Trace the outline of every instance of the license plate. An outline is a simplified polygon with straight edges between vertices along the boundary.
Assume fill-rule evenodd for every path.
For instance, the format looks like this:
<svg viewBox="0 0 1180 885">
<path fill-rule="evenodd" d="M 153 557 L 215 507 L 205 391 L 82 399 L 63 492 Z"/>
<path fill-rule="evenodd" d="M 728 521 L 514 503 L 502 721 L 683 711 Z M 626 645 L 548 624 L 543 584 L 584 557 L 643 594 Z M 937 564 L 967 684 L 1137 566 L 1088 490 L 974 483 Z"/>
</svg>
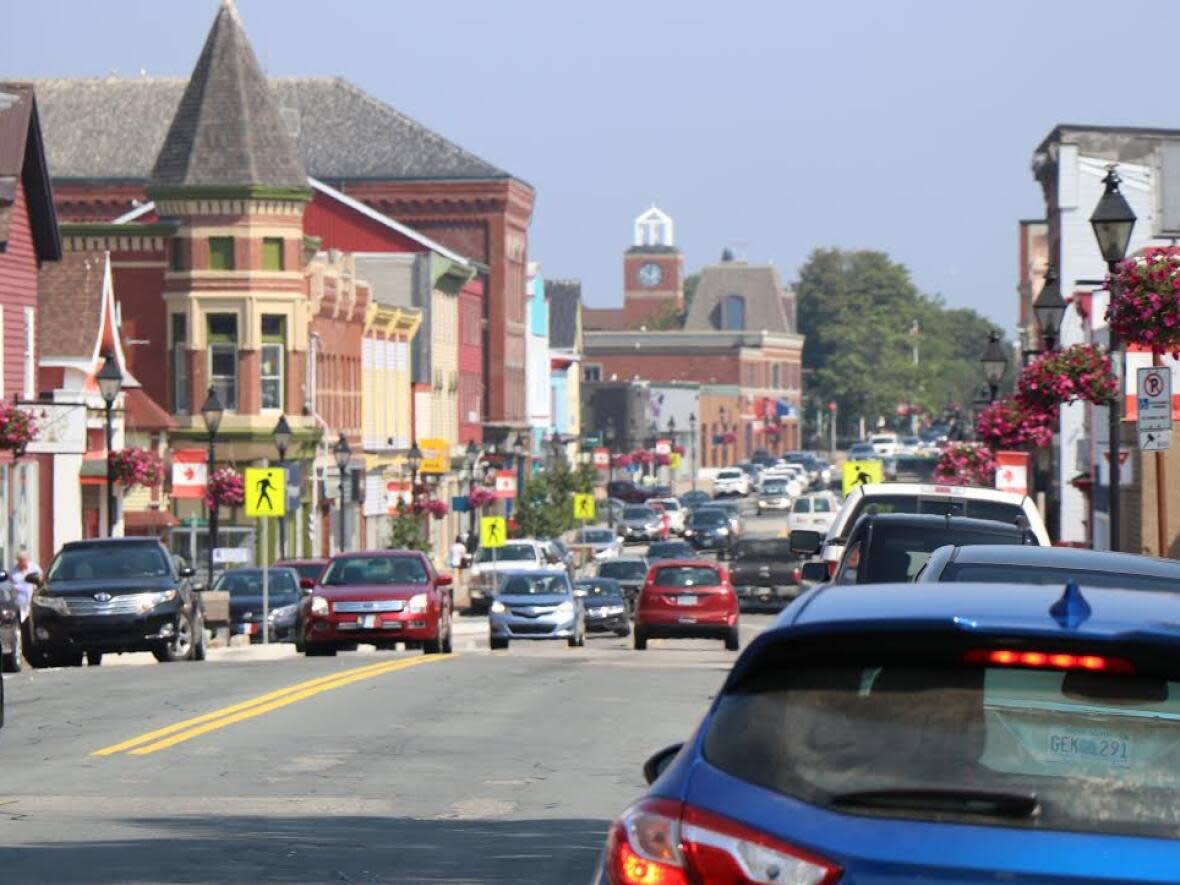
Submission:
<svg viewBox="0 0 1180 885">
<path fill-rule="evenodd" d="M 694 595 L 681 595 L 677 597 L 677 604 L 683 606 L 694 606 L 698 604 L 698 596 Z"/>
<path fill-rule="evenodd" d="M 244 623 L 242 626 L 242 633 L 246 635 L 252 635 L 259 632 L 259 625 L 252 623 Z"/>
<path fill-rule="evenodd" d="M 1047 737 L 1049 756 L 1054 759 L 1083 761 L 1122 768 L 1131 767 L 1133 760 L 1133 741 L 1128 735 L 1101 729 L 1077 728 L 1052 730 Z"/>
<path fill-rule="evenodd" d="M 362 629 L 371 629 L 375 627 L 379 616 L 373 614 L 362 615 L 359 619 Z"/>
</svg>

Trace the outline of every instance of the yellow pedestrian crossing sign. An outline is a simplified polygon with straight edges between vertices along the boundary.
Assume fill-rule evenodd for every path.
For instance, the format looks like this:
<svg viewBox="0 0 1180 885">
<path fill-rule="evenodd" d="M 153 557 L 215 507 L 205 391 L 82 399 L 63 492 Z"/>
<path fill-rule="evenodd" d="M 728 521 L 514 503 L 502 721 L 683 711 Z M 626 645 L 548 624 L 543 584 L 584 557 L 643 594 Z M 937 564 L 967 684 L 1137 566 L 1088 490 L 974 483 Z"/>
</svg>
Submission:
<svg viewBox="0 0 1180 885">
<path fill-rule="evenodd" d="M 505 546 L 506 532 L 506 521 L 504 517 L 496 516 L 485 516 L 481 518 L 480 546 L 487 548 L 499 548 Z"/>
<path fill-rule="evenodd" d="M 884 482 L 884 466 L 880 460 L 852 460 L 844 462 L 842 476 L 842 484 L 843 492 L 846 496 L 851 489 L 858 485 Z"/>
<path fill-rule="evenodd" d="M 245 473 L 244 494 L 245 513 L 247 517 L 281 517 L 286 515 L 286 469 L 275 467 L 273 468 L 246 468 Z"/>
<path fill-rule="evenodd" d="M 576 520 L 588 521 L 595 519 L 595 503 L 593 494 L 575 494 L 573 497 L 573 513 Z"/>
</svg>

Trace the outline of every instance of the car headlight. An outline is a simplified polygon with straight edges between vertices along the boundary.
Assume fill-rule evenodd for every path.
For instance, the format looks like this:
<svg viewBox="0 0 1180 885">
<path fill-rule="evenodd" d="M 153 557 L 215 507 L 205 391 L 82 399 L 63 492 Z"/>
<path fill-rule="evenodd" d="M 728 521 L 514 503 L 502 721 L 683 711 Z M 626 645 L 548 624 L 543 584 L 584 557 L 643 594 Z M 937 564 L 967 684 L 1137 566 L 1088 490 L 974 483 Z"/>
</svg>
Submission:
<svg viewBox="0 0 1180 885">
<path fill-rule="evenodd" d="M 268 617 L 271 624 L 280 623 L 294 622 L 296 605 L 288 605 L 270 610 Z"/>
<path fill-rule="evenodd" d="M 624 605 L 613 605 L 605 608 L 605 613 L 609 615 L 612 614 L 621 614 L 626 610 Z"/>
<path fill-rule="evenodd" d="M 720 527 L 718 530 L 718 534 L 725 536 L 729 534 L 729 529 L 725 527 Z"/>
<path fill-rule="evenodd" d="M 501 601 L 497 600 L 491 604 L 490 610 L 492 613 L 501 614 L 507 613 L 508 609 Z"/>
<path fill-rule="evenodd" d="M 428 605 L 428 595 L 424 593 L 413 594 L 409 601 L 409 609 L 410 613 L 426 613 Z"/>
<path fill-rule="evenodd" d="M 174 588 L 170 590 L 155 593 L 141 594 L 137 608 L 140 613 L 145 613 L 160 605 L 173 601 L 177 598 L 178 594 Z"/>
<path fill-rule="evenodd" d="M 571 601 L 565 601 L 558 605 L 555 611 L 559 614 L 572 614 L 575 609 L 574 603 Z"/>
<path fill-rule="evenodd" d="M 313 615 L 319 615 L 326 616 L 329 614 L 330 608 L 328 600 L 321 596 L 313 596 L 310 605 L 310 610 Z"/>
<path fill-rule="evenodd" d="M 35 594 L 32 598 L 31 602 L 35 606 L 51 610 L 61 614 L 69 614 L 69 609 L 68 604 L 65 598 L 39 594 Z"/>
</svg>

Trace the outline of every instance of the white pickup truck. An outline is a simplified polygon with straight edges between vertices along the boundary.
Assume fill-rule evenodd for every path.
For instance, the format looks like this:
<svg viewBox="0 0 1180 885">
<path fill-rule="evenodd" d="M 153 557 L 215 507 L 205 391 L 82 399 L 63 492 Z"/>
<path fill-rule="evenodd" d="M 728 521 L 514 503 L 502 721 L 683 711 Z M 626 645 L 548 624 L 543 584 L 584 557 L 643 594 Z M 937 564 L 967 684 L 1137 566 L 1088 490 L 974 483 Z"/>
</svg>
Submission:
<svg viewBox="0 0 1180 885">
<path fill-rule="evenodd" d="M 470 606 L 473 611 L 485 611 L 489 609 L 503 574 L 508 572 L 540 570 L 553 567 L 545 545 L 540 541 L 529 539 L 507 541 L 502 547 L 496 548 L 481 547 L 477 552 L 470 571 L 469 582 Z"/>
</svg>

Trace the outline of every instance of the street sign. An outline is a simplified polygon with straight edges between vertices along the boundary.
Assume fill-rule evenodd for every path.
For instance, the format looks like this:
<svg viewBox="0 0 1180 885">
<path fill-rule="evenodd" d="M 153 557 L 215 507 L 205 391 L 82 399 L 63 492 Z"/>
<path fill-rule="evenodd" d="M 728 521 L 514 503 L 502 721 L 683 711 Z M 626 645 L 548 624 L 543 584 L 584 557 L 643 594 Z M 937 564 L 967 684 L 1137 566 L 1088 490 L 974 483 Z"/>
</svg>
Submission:
<svg viewBox="0 0 1180 885">
<path fill-rule="evenodd" d="M 447 440 L 431 438 L 418 440 L 419 448 L 422 454 L 422 459 L 418 470 L 419 474 L 429 475 L 444 474 L 449 471 L 449 444 Z"/>
<path fill-rule="evenodd" d="M 517 485 L 516 474 L 514 470 L 497 470 L 495 478 L 495 493 L 497 498 L 506 499 L 516 498 L 517 493 Z"/>
<path fill-rule="evenodd" d="M 1155 366 L 1137 369 L 1137 401 L 1138 409 L 1137 428 L 1141 436 L 1147 432 L 1172 431 L 1172 407 L 1171 370 L 1167 367 Z"/>
<path fill-rule="evenodd" d="M 278 517 L 285 516 L 287 499 L 285 485 L 287 471 L 277 468 L 246 468 L 245 473 L 245 513 L 247 517 Z"/>
<path fill-rule="evenodd" d="M 608 448 L 602 447 L 593 449 L 593 465 L 600 468 L 607 468 L 610 464 L 610 452 Z"/>
<path fill-rule="evenodd" d="M 252 561 L 251 552 L 248 548 L 218 547 L 213 549 L 213 562 L 216 564 L 236 564 L 247 565 Z"/>
<path fill-rule="evenodd" d="M 661 438 L 656 441 L 655 451 L 658 455 L 667 455 L 671 454 L 672 448 L 672 444 L 670 440 L 665 438 Z"/>
<path fill-rule="evenodd" d="M 842 479 L 843 494 L 847 495 L 851 489 L 858 485 L 880 483 L 884 481 L 884 470 L 883 463 L 878 460 L 853 460 L 844 462 L 843 468 Z"/>
<path fill-rule="evenodd" d="M 480 546 L 491 549 L 503 547 L 505 543 L 506 533 L 506 521 L 504 517 L 496 516 L 486 516 L 481 518 L 480 527 Z"/>
<path fill-rule="evenodd" d="M 996 453 L 995 485 L 998 490 L 1027 496 L 1029 489 L 1028 477 L 1029 473 L 1030 457 L 1029 453 L 1012 451 L 1001 451 Z"/>
<path fill-rule="evenodd" d="M 1140 431 L 1138 435 L 1139 439 L 1139 448 L 1143 451 L 1166 451 L 1170 449 L 1171 431 Z"/>
<path fill-rule="evenodd" d="M 573 497 L 573 515 L 576 520 L 588 521 L 595 519 L 595 503 L 594 496 L 590 494 L 575 494 Z"/>
</svg>

